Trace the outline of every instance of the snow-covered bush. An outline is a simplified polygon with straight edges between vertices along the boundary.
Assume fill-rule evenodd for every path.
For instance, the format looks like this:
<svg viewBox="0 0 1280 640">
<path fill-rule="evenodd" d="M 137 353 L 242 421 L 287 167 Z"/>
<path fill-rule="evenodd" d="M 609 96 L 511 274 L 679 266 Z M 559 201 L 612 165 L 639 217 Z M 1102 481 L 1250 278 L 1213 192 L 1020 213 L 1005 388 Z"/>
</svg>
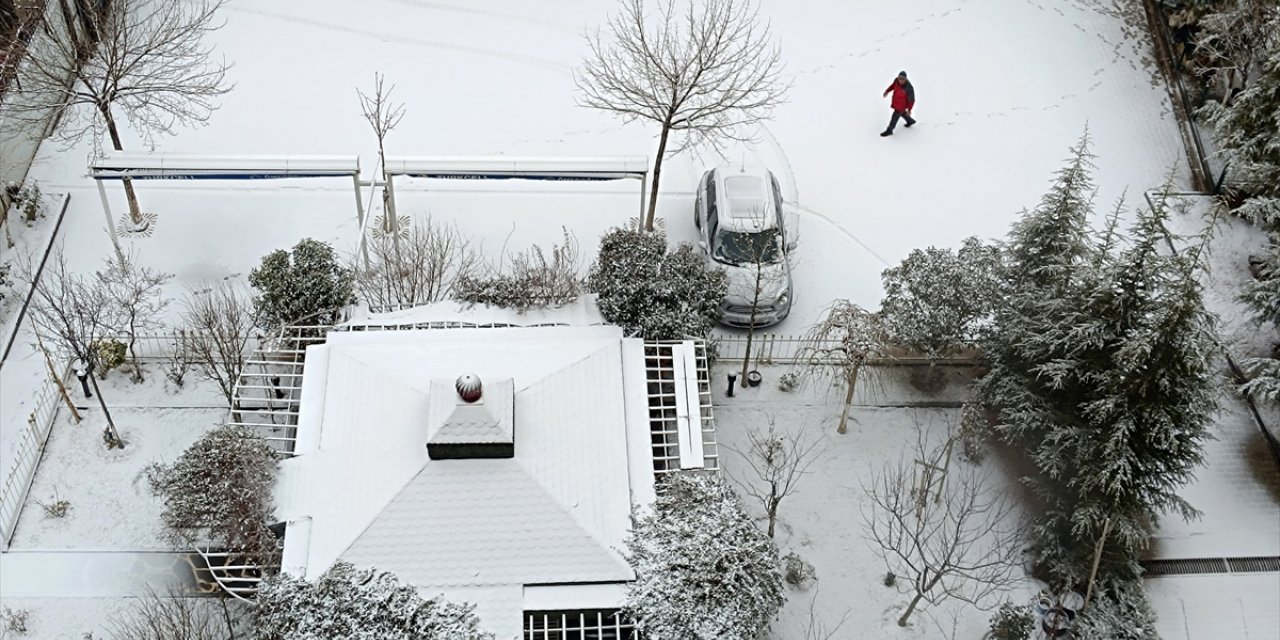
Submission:
<svg viewBox="0 0 1280 640">
<path fill-rule="evenodd" d="M 275 640 L 313 638 L 343 638 L 349 640 L 492 640 L 493 635 L 480 630 L 478 618 L 473 614 L 473 605 L 451 603 L 440 598 L 424 599 L 414 586 L 401 582 L 394 574 L 372 568 L 358 569 L 346 562 L 337 562 L 314 583 L 282 574 L 265 582 L 256 599 L 254 630 L 257 640 Z"/>
<path fill-rule="evenodd" d="M 1250 307 L 1255 321 L 1260 325 L 1268 323 L 1280 328 L 1280 236 L 1273 236 L 1271 246 L 1256 267 L 1256 278 L 1247 284 L 1241 299 Z M 1256 357 L 1242 363 L 1250 380 L 1242 388 L 1256 396 L 1274 403 L 1280 403 L 1280 360 L 1273 357 Z"/>
<path fill-rule="evenodd" d="M 622 327 L 630 335 L 652 340 L 668 340 L 707 336 L 720 318 L 720 304 L 727 290 L 727 277 L 722 271 L 710 268 L 688 243 L 683 243 L 668 253 L 665 236 L 661 231 L 645 232 L 625 228 L 609 231 L 601 240 L 599 253 L 587 280 L 587 290 L 598 294 L 600 311 L 608 321 Z"/>
<path fill-rule="evenodd" d="M 574 301 L 580 294 L 582 286 L 577 239 L 565 228 L 563 245 L 553 245 L 548 252 L 536 245 L 512 258 L 509 271 L 490 275 L 468 274 L 459 278 L 454 287 L 456 300 L 475 304 L 484 304 L 513 309 L 522 312 L 536 308 L 556 308 Z"/>
<path fill-rule="evenodd" d="M 1028 605 L 1016 605 L 1010 602 L 1003 602 L 990 619 L 990 630 L 989 637 L 993 640 L 1030 640 L 1035 629 L 1036 617 Z"/>
<path fill-rule="evenodd" d="M 8 201 L 22 216 L 23 220 L 29 224 L 34 222 L 44 211 L 44 202 L 41 189 L 36 181 L 31 181 L 26 183 L 12 182 L 6 186 Z"/>
<path fill-rule="evenodd" d="M 31 626 L 29 623 L 30 611 L 26 609 L 12 609 L 5 606 L 3 610 L 0 614 L 0 620 L 4 625 L 3 630 L 6 632 L 11 632 L 18 635 L 29 633 Z"/>
<path fill-rule="evenodd" d="M 326 243 L 306 238 L 293 247 L 292 251 L 276 250 L 264 256 L 259 266 L 250 271 L 249 282 L 258 292 L 254 305 L 260 323 L 267 327 L 279 327 L 296 323 L 322 325 L 336 322 L 341 309 L 355 301 L 353 290 L 353 276 L 350 270 L 340 264 L 332 247 Z"/>
<path fill-rule="evenodd" d="M 127 345 L 120 341 L 113 339 L 96 340 L 92 345 L 97 358 L 97 369 L 100 374 L 105 376 L 108 372 L 125 364 L 128 354 Z"/>
<path fill-rule="evenodd" d="M 1280 10 L 1272 9 L 1267 23 L 1258 26 L 1271 35 L 1269 43 L 1259 42 L 1251 46 L 1266 49 L 1257 53 L 1261 59 L 1260 71 L 1252 82 L 1227 105 L 1211 102 L 1201 112 L 1215 127 L 1216 139 L 1223 155 L 1230 164 L 1232 183 L 1240 187 L 1248 198 L 1235 212 L 1255 223 L 1275 227 L 1280 225 L 1280 146 L 1274 142 L 1280 138 L 1280 37 L 1273 35 L 1280 32 Z"/>
<path fill-rule="evenodd" d="M 628 587 L 625 609 L 643 633 L 656 638 L 678 638 L 686 640 L 754 640 L 760 637 L 784 602 L 783 587 L 778 551 L 771 540 L 753 524 L 737 496 L 718 476 L 703 472 L 675 472 L 662 477 L 653 513 L 635 518 L 627 543 L 627 558 L 638 578 Z"/>
<path fill-rule="evenodd" d="M 1072 637 L 1081 640 L 1159 640 L 1160 636 L 1155 627 L 1156 616 L 1147 599 L 1140 583 L 1136 584 L 1105 589 L 1095 594 L 1091 602 L 1072 623 Z"/>
<path fill-rule="evenodd" d="M 918 351 L 931 358 L 944 358 L 959 349 L 974 345 L 999 300 L 998 270 L 1001 256 L 997 247 L 970 236 L 964 240 L 959 251 L 935 247 L 913 250 L 899 266 L 885 270 L 881 276 L 885 291 L 881 312 L 888 339 L 896 344 Z"/>
<path fill-rule="evenodd" d="M 152 490 L 165 501 L 162 522 L 168 535 L 175 543 L 192 544 L 208 542 L 250 555 L 271 553 L 274 548 L 273 536 L 267 528 L 272 511 L 271 495 L 278 464 L 276 454 L 267 442 L 243 426 L 225 425 L 210 431 L 187 449 L 170 465 L 153 465 L 146 470 Z"/>
<path fill-rule="evenodd" d="M 815 567 L 792 551 L 783 557 L 783 577 L 787 583 L 798 588 L 807 588 L 816 577 Z"/>
</svg>

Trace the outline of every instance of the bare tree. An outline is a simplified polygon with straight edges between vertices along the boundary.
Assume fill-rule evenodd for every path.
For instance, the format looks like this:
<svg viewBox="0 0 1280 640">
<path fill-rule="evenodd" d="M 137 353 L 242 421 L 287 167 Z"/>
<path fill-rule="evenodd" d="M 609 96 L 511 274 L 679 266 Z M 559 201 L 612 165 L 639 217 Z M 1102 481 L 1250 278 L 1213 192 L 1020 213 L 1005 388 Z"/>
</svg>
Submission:
<svg viewBox="0 0 1280 640">
<path fill-rule="evenodd" d="M 94 370 L 99 366 L 98 340 L 110 329 L 107 322 L 112 305 L 111 299 L 97 278 L 85 278 L 69 271 L 63 251 L 60 247 L 50 256 L 41 273 L 29 262 L 20 263 L 20 278 L 33 290 L 30 309 L 32 321 L 37 331 L 56 344 L 66 354 L 85 363 L 88 376 L 105 418 L 104 441 L 109 448 L 124 448 L 126 442 L 121 438 L 100 390 Z"/>
<path fill-rule="evenodd" d="M 862 487 L 870 503 L 862 510 L 866 540 L 904 587 L 911 598 L 897 625 L 906 626 L 909 618 L 922 601 L 933 605 L 950 599 L 966 602 L 982 608 L 1017 581 L 1024 525 L 1014 512 L 1014 504 L 1005 496 L 988 487 L 990 474 L 971 464 L 949 469 L 953 438 L 949 437 L 939 446 L 931 446 L 922 427 L 918 426 L 916 447 L 897 461 L 887 463 Z"/>
<path fill-rule="evenodd" d="M 846 300 L 837 300 L 828 308 L 819 322 L 812 326 L 805 336 L 798 352 L 795 372 L 801 381 L 839 379 L 845 384 L 845 396 L 837 433 L 847 433 L 847 421 L 862 366 L 871 358 L 885 356 L 888 343 L 880 317 Z"/>
<path fill-rule="evenodd" d="M 391 180 L 388 176 L 385 164 L 385 139 L 388 133 L 395 128 L 403 117 L 405 105 L 392 103 L 390 97 L 395 87 L 384 88 L 384 76 L 380 73 L 375 73 L 375 88 L 373 98 L 357 89 L 357 94 L 360 101 L 362 114 L 373 130 L 378 141 L 379 164 L 384 187 L 383 195 L 384 215 L 379 230 L 381 235 L 391 237 L 394 243 L 401 232 L 401 220 L 397 214 Z"/>
<path fill-rule="evenodd" d="M 231 640 L 249 635 L 247 605 L 228 598 L 199 598 L 172 587 L 164 596 L 149 589 L 126 609 L 113 615 L 109 623 L 110 633 L 115 640 L 170 640 L 178 638 L 186 640 Z"/>
<path fill-rule="evenodd" d="M 750 369 L 752 349 L 761 302 L 776 295 L 788 283 L 788 270 L 783 262 L 786 258 L 787 249 L 784 245 L 781 228 L 771 228 L 765 219 L 766 213 L 755 208 L 749 216 L 759 231 L 741 236 L 749 239 L 746 246 L 735 247 L 734 251 L 746 258 L 743 264 L 737 265 L 749 268 L 750 280 L 730 279 L 727 298 L 747 301 L 751 309 L 747 331 L 747 338 L 743 359 L 741 376 L 744 381 Z"/>
<path fill-rule="evenodd" d="M 246 349 L 254 329 L 252 301 L 242 289 L 225 281 L 219 284 L 191 290 L 184 300 L 184 330 L 180 333 L 185 341 L 182 347 L 196 369 L 203 377 L 216 383 L 233 410 L 235 386 L 244 367 Z"/>
<path fill-rule="evenodd" d="M 369 244 L 368 261 L 361 266 L 359 257 L 353 257 L 350 265 L 355 274 L 355 287 L 358 294 L 370 307 L 390 308 L 441 301 L 453 297 L 454 286 L 459 279 L 475 272 L 481 264 L 481 252 L 453 224 L 437 223 L 428 215 L 407 229 L 406 237 L 400 242 L 384 236 Z"/>
<path fill-rule="evenodd" d="M 716 144 L 719 138 L 742 139 L 745 128 L 771 118 L 773 108 L 782 103 L 789 83 L 783 80 L 779 46 L 773 43 L 768 23 L 760 20 L 757 6 L 749 0 L 691 0 L 683 14 L 676 11 L 675 0 L 659 0 L 655 16 L 647 10 L 648 0 L 621 0 L 621 11 L 608 21 L 609 39 L 603 38 L 599 29 L 587 36 L 590 51 L 575 77 L 582 105 L 616 114 L 628 122 L 641 119 L 660 124 L 659 144 L 656 154 L 644 229 L 652 232 L 662 163 L 668 152 L 669 138 L 674 131 L 687 134 L 685 142 L 669 151 L 675 154 L 690 144 L 705 142 Z"/>
<path fill-rule="evenodd" d="M 22 77 L 22 89 L 31 99 L 10 101 L 16 120 L 41 125 L 52 110 L 62 113 L 58 136 L 71 143 L 91 134 L 97 140 L 104 126 L 114 150 L 124 150 L 117 117 L 121 114 L 148 141 L 158 134 L 171 134 L 176 125 L 205 124 L 216 106 L 214 99 L 233 88 L 225 79 L 228 63 L 209 60 L 213 49 L 204 43 L 205 36 L 221 27 L 213 18 L 225 0 L 116 0 L 79 4 L 79 11 L 68 9 L 63 0 L 62 20 L 37 34 L 30 43 Z M 133 224 L 138 229 L 146 227 L 131 180 L 123 180 Z"/>
<path fill-rule="evenodd" d="M 162 297 L 162 289 L 174 276 L 138 264 L 135 252 L 107 259 L 103 269 L 96 273 L 96 277 L 112 304 L 108 322 L 111 329 L 127 336 L 127 345 L 133 369 L 131 379 L 136 383 L 143 381 L 143 374 L 135 346 L 139 333 L 160 327 L 159 316 L 169 305 L 170 299 Z"/>
<path fill-rule="evenodd" d="M 802 429 L 780 434 L 777 428 L 775 416 L 767 415 L 768 429 L 762 432 L 759 428 L 752 427 L 747 430 L 749 449 L 745 452 L 735 451 L 748 465 L 755 477 L 739 483 L 748 496 L 758 501 L 764 509 L 768 522 L 767 535 L 774 538 L 778 509 L 783 499 L 795 492 L 799 480 L 820 457 L 822 440 L 810 440 Z"/>
<path fill-rule="evenodd" d="M 804 640 L 831 640 L 848 621 L 851 610 L 846 608 L 838 622 L 832 628 L 818 619 L 816 604 L 819 590 L 815 587 L 808 609 L 808 618 L 804 628 Z"/>
</svg>

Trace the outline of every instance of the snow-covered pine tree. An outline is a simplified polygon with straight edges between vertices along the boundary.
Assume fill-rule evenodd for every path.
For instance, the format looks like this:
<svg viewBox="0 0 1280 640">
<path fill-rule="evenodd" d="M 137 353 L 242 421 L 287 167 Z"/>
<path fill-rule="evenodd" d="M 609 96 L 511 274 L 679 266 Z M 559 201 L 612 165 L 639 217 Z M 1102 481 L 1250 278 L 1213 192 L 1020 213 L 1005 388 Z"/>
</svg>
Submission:
<svg viewBox="0 0 1280 640">
<path fill-rule="evenodd" d="M 1033 452 L 1053 427 L 1071 422 L 1077 394 L 1075 381 L 1058 364 L 1068 355 L 1077 337 L 1072 335 L 1071 328 L 1089 285 L 1086 273 L 1097 260 L 1088 225 L 1094 189 L 1087 131 L 1071 150 L 1071 157 L 1037 207 L 1025 213 L 1012 227 L 1005 249 L 1004 300 L 996 307 L 993 324 L 982 348 L 990 370 L 976 385 L 981 402 L 996 413 L 996 432 L 1009 442 L 1020 442 Z"/>
<path fill-rule="evenodd" d="M 252 558 L 273 553 L 274 538 L 267 528 L 272 511 L 271 494 L 278 466 L 277 455 L 267 442 L 244 427 L 225 425 L 210 431 L 187 449 L 170 465 L 153 465 L 146 471 L 152 490 L 163 499 L 165 506 L 161 518 L 170 538 L 180 544 L 202 544 L 211 543 L 241 552 Z"/>
<path fill-rule="evenodd" d="M 895 344 L 916 350 L 931 358 L 943 358 L 957 350 L 977 343 L 980 331 L 993 312 L 999 297 L 999 289 L 996 279 L 999 275 L 1000 255 L 998 247 L 983 242 L 974 236 L 963 240 L 959 250 L 933 247 L 914 250 L 898 266 L 883 271 L 881 275 L 885 291 L 880 313 L 888 336 Z"/>
<path fill-rule="evenodd" d="M 1280 235 L 1273 235 L 1267 251 L 1258 265 L 1256 279 L 1248 283 L 1241 298 L 1252 310 L 1254 319 L 1260 327 L 1270 323 L 1273 328 L 1280 328 Z M 1255 357 L 1245 360 L 1242 364 L 1250 379 L 1242 388 L 1253 395 L 1274 403 L 1280 403 L 1280 359 L 1272 357 Z"/>
<path fill-rule="evenodd" d="M 424 599 L 413 585 L 403 583 L 392 573 L 371 568 L 359 569 L 348 563 L 339 561 L 313 583 L 283 573 L 266 581 L 257 595 L 253 626 L 256 640 L 343 638 L 349 640 L 493 640 L 493 635 L 480 630 L 478 618 L 473 613 L 474 605 L 452 603 L 439 598 Z"/>
<path fill-rule="evenodd" d="M 277 328 L 295 323 L 314 324 L 328 324 L 336 321 L 339 309 L 355 301 L 352 271 L 339 262 L 332 247 L 326 243 L 305 237 L 291 251 L 277 250 L 264 256 L 259 266 L 250 271 L 249 282 L 259 293 L 254 302 L 259 324 L 265 327 Z"/>
<path fill-rule="evenodd" d="M 1157 515 L 1173 513 L 1189 519 L 1198 512 L 1178 494 L 1200 464 L 1211 418 L 1217 409 L 1217 392 L 1210 361 L 1216 348 L 1212 319 L 1202 306 L 1198 250 L 1171 257 L 1166 247 L 1168 208 L 1162 195 L 1149 210 L 1140 211 L 1130 232 L 1131 246 L 1116 256 L 1103 258 L 1103 267 L 1071 328 L 1074 346 L 1054 367 L 1070 373 L 1080 397 L 1069 422 L 1053 425 L 1031 452 L 1047 482 L 1039 485 L 1042 497 L 1052 506 L 1040 523 L 1042 558 L 1055 574 L 1079 583 L 1088 582 L 1093 552 L 1101 550 L 1098 575 L 1108 580 L 1135 581 L 1142 575 L 1137 561 L 1148 542 Z"/>
<path fill-rule="evenodd" d="M 720 303 L 727 289 L 727 278 L 722 271 L 710 268 L 688 243 L 682 243 L 668 253 L 663 231 L 645 232 L 627 228 L 617 228 L 602 236 L 598 257 L 590 271 L 587 283 L 588 290 L 597 294 L 600 312 L 610 322 L 620 326 L 630 335 L 651 340 L 677 340 L 708 335 L 720 318 Z"/>
<path fill-rule="evenodd" d="M 757 640 L 784 602 L 779 555 L 772 541 L 750 520 L 735 493 L 717 476 L 704 472 L 681 471 L 663 476 L 652 513 L 633 518 L 633 529 L 627 540 L 627 557 L 638 578 L 628 587 L 626 611 L 648 637 L 693 640 Z"/>
<path fill-rule="evenodd" d="M 1235 212 L 1258 224 L 1274 227 L 1280 226 L 1280 120 L 1280 35 L 1280 11 L 1274 11 L 1265 31 L 1272 36 L 1259 45 L 1268 48 L 1261 56 L 1261 69 L 1254 81 L 1226 107 L 1213 101 L 1204 107 L 1202 113 L 1214 126 L 1219 149 L 1230 164 L 1232 184 L 1240 187 L 1249 197 Z"/>
</svg>

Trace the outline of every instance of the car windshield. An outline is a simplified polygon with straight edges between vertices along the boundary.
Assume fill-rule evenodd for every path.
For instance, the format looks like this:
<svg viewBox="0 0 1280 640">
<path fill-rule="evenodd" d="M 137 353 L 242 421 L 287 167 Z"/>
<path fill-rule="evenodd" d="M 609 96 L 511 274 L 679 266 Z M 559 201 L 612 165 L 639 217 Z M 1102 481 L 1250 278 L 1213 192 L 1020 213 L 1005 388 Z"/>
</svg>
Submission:
<svg viewBox="0 0 1280 640">
<path fill-rule="evenodd" d="M 713 257 L 720 262 L 737 266 L 751 265 L 758 262 L 762 264 L 773 264 L 779 262 L 781 256 L 780 245 L 776 228 L 749 233 L 745 232 L 718 231 L 715 235 Z"/>
</svg>

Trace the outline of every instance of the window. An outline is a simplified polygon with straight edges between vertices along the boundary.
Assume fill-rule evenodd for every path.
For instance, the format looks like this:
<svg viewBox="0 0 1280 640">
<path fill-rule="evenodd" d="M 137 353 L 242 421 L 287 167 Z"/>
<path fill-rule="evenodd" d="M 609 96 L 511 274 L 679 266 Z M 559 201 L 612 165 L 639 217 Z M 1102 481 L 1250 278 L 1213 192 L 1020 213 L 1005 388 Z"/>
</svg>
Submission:
<svg viewBox="0 0 1280 640">
<path fill-rule="evenodd" d="M 616 609 L 597 610 L 524 611 L 524 640 L 641 640 L 640 634 L 636 631 L 632 622 L 626 618 Z"/>
<path fill-rule="evenodd" d="M 717 231 L 713 237 L 713 245 L 712 254 L 716 261 L 737 266 L 745 266 L 757 264 L 773 264 L 780 261 L 781 255 L 779 236 L 776 230 L 767 229 L 762 231 L 752 233 L 723 231 Z"/>
</svg>

